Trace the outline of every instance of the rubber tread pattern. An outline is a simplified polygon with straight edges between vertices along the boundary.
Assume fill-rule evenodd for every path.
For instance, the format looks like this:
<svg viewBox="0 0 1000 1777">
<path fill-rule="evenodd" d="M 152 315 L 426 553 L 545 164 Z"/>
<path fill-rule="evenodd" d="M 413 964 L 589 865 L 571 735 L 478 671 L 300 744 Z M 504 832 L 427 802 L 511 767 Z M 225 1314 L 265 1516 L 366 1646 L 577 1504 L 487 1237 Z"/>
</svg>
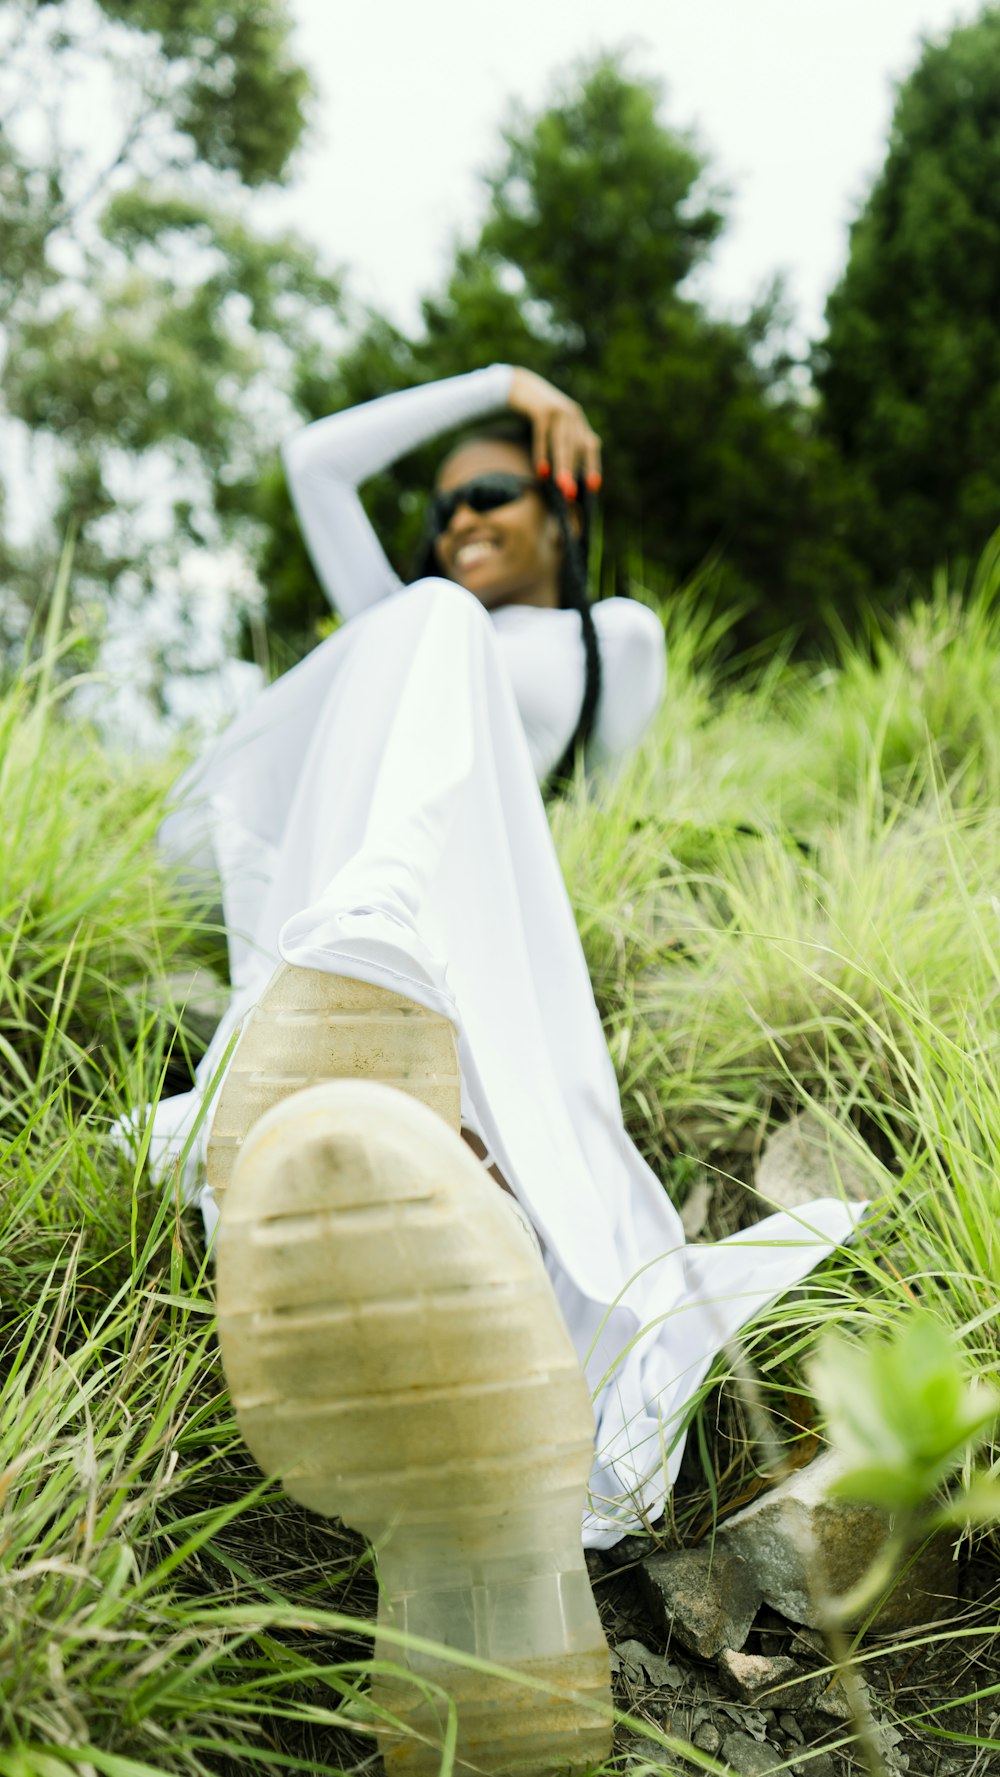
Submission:
<svg viewBox="0 0 1000 1777">
<path fill-rule="evenodd" d="M 337 1082 L 292 1096 L 258 1121 L 243 1142 L 223 1209 L 217 1249 L 220 1343 L 241 1430 L 257 1461 L 305 1505 L 355 1525 L 378 1545 L 383 1586 L 380 1618 L 458 1647 L 452 1599 L 466 1599 L 480 1656 L 547 1679 L 551 1693 L 527 1690 L 446 1663 L 436 1675 L 459 1704 L 458 1770 L 517 1777 L 581 1771 L 610 1752 L 610 1721 L 559 1692 L 572 1691 L 609 1709 L 609 1659 L 583 1561 L 579 1522 L 592 1455 L 593 1419 L 587 1388 L 547 1277 L 497 1190 L 463 1142 L 420 1102 L 381 1084 Z M 388 1731 L 379 1737 L 389 1777 L 429 1777 L 439 1769 L 439 1754 Z M 375 1694 L 415 1731 L 432 1732 L 436 1717 L 415 1686 L 398 1681 L 388 1695 L 379 1680 Z M 376 1643 L 376 1653 L 397 1663 L 406 1658 L 396 1646 Z M 433 1675 L 414 1657 L 414 1678 Z M 573 1599 L 573 1622 L 566 1621 L 564 1598 Z"/>
</svg>

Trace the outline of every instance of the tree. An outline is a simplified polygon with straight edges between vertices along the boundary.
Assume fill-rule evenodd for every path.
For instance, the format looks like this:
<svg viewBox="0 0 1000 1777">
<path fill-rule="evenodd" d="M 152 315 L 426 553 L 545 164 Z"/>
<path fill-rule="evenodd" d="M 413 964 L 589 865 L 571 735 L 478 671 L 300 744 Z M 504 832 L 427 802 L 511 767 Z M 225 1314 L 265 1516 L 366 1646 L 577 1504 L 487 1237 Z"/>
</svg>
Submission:
<svg viewBox="0 0 1000 1777">
<path fill-rule="evenodd" d="M 706 186 L 706 161 L 692 142 L 662 122 L 662 94 L 656 82 L 630 78 L 616 58 L 603 58 L 566 78 L 551 105 L 534 116 L 519 109 L 505 134 L 503 157 L 487 185 L 488 207 L 478 238 L 459 250 L 446 287 L 423 304 L 423 334 L 409 341 L 377 319 L 327 376 L 315 376 L 298 392 L 308 412 L 328 411 L 392 388 L 498 360 L 524 363 L 566 388 L 581 402 L 606 441 L 603 547 L 609 582 L 623 585 L 637 552 L 678 580 L 716 557 L 731 601 L 753 606 L 752 634 L 813 622 L 824 599 L 856 597 L 859 576 L 840 539 L 846 526 L 846 499 L 834 450 L 815 437 L 809 413 L 792 392 L 774 292 L 740 325 L 714 320 L 688 291 L 688 280 L 720 236 L 724 217 Z M 401 570 L 406 571 L 419 525 L 415 490 L 428 479 L 436 452 L 422 455 L 368 495 Z"/>
<path fill-rule="evenodd" d="M 50 556 L 71 514 L 77 524 L 76 580 L 138 603 L 191 546 L 219 546 L 245 515 L 232 491 L 259 469 L 263 445 L 291 414 L 287 393 L 296 358 L 336 312 L 338 286 L 299 240 L 261 236 L 247 221 L 245 193 L 284 178 L 305 126 L 310 83 L 291 53 L 288 0 L 18 0 L 0 0 L 0 384 L 8 420 L 45 446 L 35 452 L 55 485 L 46 525 Z M 44 549 L 8 543 L 4 553 L 7 635 L 19 633 L 45 590 Z M 26 498 L 23 481 L 8 488 L 8 507 Z M 87 104 L 86 134 L 66 125 Z"/>
<path fill-rule="evenodd" d="M 858 543 L 880 580 L 887 583 L 908 568 L 924 574 L 945 558 L 976 556 L 1000 520 L 1000 42 L 1000 9 L 992 7 L 975 23 L 956 30 L 940 44 L 926 44 L 919 65 L 899 89 L 885 164 L 853 228 L 846 272 L 827 303 L 828 332 L 817 363 L 817 381 L 824 398 L 828 433 L 871 495 Z"/>
</svg>

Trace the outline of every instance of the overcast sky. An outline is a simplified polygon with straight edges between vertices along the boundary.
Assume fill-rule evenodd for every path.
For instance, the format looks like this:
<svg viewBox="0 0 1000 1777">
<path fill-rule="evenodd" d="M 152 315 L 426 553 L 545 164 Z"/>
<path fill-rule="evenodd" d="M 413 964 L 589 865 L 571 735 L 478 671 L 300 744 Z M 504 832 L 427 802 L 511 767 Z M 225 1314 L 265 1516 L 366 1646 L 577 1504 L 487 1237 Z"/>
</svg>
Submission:
<svg viewBox="0 0 1000 1777">
<path fill-rule="evenodd" d="M 297 48 L 318 83 L 323 101 L 295 191 L 277 202 L 275 213 L 320 241 L 332 259 L 350 267 L 352 288 L 405 322 L 414 319 L 418 295 L 436 281 L 456 233 L 472 229 L 481 205 L 476 172 L 496 158 L 500 126 L 512 97 L 542 105 L 558 70 L 601 49 L 630 45 L 632 67 L 666 82 L 668 123 L 693 128 L 731 194 L 731 223 L 708 272 L 708 289 L 716 309 L 743 312 L 775 271 L 785 271 L 794 310 L 807 334 L 820 331 L 825 296 L 843 266 L 848 224 L 884 154 L 894 83 L 914 66 L 922 35 L 937 36 L 983 11 L 973 0 L 601 0 L 504 0 L 492 7 L 459 0 L 292 0 L 299 25 Z"/>
</svg>

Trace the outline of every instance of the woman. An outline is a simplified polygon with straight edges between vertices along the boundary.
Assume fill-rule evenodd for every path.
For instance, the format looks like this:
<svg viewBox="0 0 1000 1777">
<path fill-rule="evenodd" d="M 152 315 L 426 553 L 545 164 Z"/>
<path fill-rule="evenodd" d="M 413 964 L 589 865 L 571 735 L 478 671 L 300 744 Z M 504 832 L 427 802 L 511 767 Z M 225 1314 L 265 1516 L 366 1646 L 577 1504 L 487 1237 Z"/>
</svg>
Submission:
<svg viewBox="0 0 1000 1777">
<path fill-rule="evenodd" d="M 240 718 L 188 779 L 163 835 L 173 850 L 191 852 L 199 798 L 222 882 L 232 964 L 233 1004 L 184 1106 L 162 1106 L 156 1132 L 176 1151 L 234 1030 L 257 1001 L 221 1095 L 213 1135 L 215 1172 L 223 1184 L 233 1158 L 259 1172 L 233 1219 L 259 1227 L 278 1185 L 271 1161 L 296 1137 L 294 1114 L 264 1108 L 325 1071 L 315 1044 L 308 1063 L 278 1064 L 280 1042 L 322 999 L 324 1030 L 389 1011 L 424 1045 L 418 1094 L 451 1116 L 522 1208 L 543 1245 L 548 1305 L 539 1309 L 552 1368 L 565 1327 L 593 1398 L 597 1440 L 583 1520 L 584 1545 L 604 1548 L 657 1515 L 679 1464 L 689 1403 L 725 1338 L 849 1234 L 852 1216 L 839 1202 L 817 1203 L 809 1216 L 777 1216 L 715 1248 L 686 1249 L 677 1213 L 624 1132 L 614 1076 L 538 787 L 568 768 L 581 741 L 588 769 L 605 771 L 638 741 L 664 695 L 663 631 L 652 612 L 624 598 L 583 608 L 579 490 L 599 487 L 600 444 L 576 404 L 528 371 L 495 366 L 333 416 L 299 431 L 284 451 L 290 485 L 318 576 L 347 622 Z M 532 447 L 482 431 L 445 457 L 431 505 L 429 549 L 438 576 L 400 587 L 356 497 L 359 482 L 431 437 L 507 406 L 530 425 Z M 508 1209 L 491 1186 L 488 1207 L 466 1152 L 455 1165 L 458 1218 L 489 1218 L 491 1247 L 504 1246 Z M 282 1465 L 280 1414 L 271 1401 L 269 1423 L 251 1444 L 266 1466 Z M 448 1112 L 448 1065 L 427 1062 L 443 1030 L 457 1033 L 456 1105 Z M 224 1350 L 231 1380 L 243 1364 L 249 1397 L 259 1353 L 242 1358 L 236 1330 Z M 255 1232 L 219 1282 L 236 1302 Z M 578 1403 L 570 1388 L 552 1410 L 579 1428 Z M 286 1354 L 290 1375 L 310 1370 L 304 1347 Z M 489 1265 L 468 1225 L 468 1266 Z M 362 1502 L 353 1518 L 335 1489 L 332 1509 L 365 1528 Z M 358 1024 L 348 1072 L 378 1072 L 358 1057 Z M 326 1240 L 310 1196 L 310 1239 Z M 540 1265 L 521 1239 L 536 1295 Z M 415 1152 L 436 1141 L 424 1128 L 411 1133 Z M 315 1114 L 352 1117 L 341 1101 Z M 465 1643 L 503 1659 L 492 1640 Z M 475 1590 L 466 1571 L 458 1589 L 467 1603 Z M 427 1497 L 440 1494 L 441 1481 L 428 1471 Z"/>
</svg>

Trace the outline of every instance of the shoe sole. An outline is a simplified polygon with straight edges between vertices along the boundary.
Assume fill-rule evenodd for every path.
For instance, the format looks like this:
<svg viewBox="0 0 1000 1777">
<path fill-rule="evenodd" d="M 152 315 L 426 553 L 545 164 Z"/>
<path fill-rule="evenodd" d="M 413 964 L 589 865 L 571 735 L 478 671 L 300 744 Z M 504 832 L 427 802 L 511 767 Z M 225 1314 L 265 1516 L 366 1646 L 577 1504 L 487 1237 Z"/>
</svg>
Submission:
<svg viewBox="0 0 1000 1777">
<path fill-rule="evenodd" d="M 457 1130 L 460 1126 L 460 1076 L 454 1027 L 446 1017 L 430 1012 L 404 996 L 344 977 L 281 963 L 244 1026 L 218 1097 L 207 1149 L 207 1179 L 218 1203 L 224 1195 L 246 1134 L 265 1112 L 293 1093 L 330 1079 L 355 1078 L 382 1081 L 420 1100 Z"/>
<path fill-rule="evenodd" d="M 409 1731 L 378 1733 L 389 1777 L 430 1777 L 439 1770 L 448 1696 L 458 1710 L 457 1768 L 523 1777 L 582 1770 L 608 1756 L 611 1746 L 609 1656 L 587 1576 L 579 1528 L 592 1456 L 593 1416 L 586 1384 L 543 1266 L 490 1180 L 460 1138 L 422 1104 L 379 1083 L 334 1082 L 295 1094 L 261 1117 L 243 1143 L 223 1206 L 217 1245 L 220 1344 L 242 1435 L 265 1473 L 280 1473 L 287 1492 L 312 1509 L 344 1519 L 377 1545 L 382 1590 L 378 1621 L 540 1680 L 546 1689 L 528 1689 L 376 1639 L 375 1654 L 412 1677 L 376 1678 L 372 1697 Z"/>
</svg>

